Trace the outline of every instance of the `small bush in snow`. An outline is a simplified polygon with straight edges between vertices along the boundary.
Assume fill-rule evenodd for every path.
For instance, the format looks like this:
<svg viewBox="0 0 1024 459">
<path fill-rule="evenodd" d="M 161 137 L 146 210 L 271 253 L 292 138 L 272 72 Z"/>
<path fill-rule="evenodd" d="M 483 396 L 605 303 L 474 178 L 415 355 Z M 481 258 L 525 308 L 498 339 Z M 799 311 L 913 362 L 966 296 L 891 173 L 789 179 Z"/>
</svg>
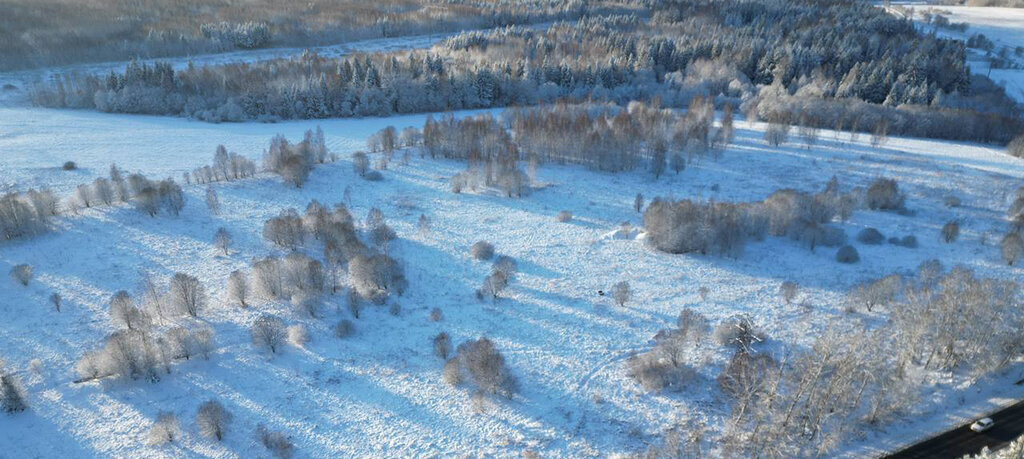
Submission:
<svg viewBox="0 0 1024 459">
<path fill-rule="evenodd" d="M 866 228 L 857 233 L 857 241 L 864 244 L 875 245 L 882 244 L 885 240 L 884 236 L 877 229 L 873 228 Z"/>
<path fill-rule="evenodd" d="M 961 204 L 961 199 L 955 196 L 948 196 L 944 198 L 944 206 L 952 208 L 959 207 Z"/>
<path fill-rule="evenodd" d="M 350 336 L 354 331 L 354 327 L 352 322 L 348 320 L 341 320 L 335 327 L 334 331 L 336 337 L 341 338 L 346 338 Z"/>
<path fill-rule="evenodd" d="M 14 413 L 23 411 L 28 408 L 28 404 L 26 392 L 17 377 L 10 371 L 3 366 L 2 362 L 0 362 L 0 410 L 7 413 Z"/>
<path fill-rule="evenodd" d="M 382 173 L 376 170 L 371 170 L 362 176 L 365 180 L 373 182 L 381 181 L 385 178 Z"/>
<path fill-rule="evenodd" d="M 253 344 L 259 347 L 267 347 L 272 353 L 276 353 L 283 343 L 286 337 L 285 327 L 283 322 L 280 318 L 270 315 L 265 314 L 255 320 L 250 327 L 250 334 Z"/>
<path fill-rule="evenodd" d="M 753 324 L 752 320 L 745 316 L 738 316 L 727 319 L 716 326 L 713 333 L 714 339 L 718 344 L 732 346 L 745 351 L 749 350 L 752 345 L 765 339 L 764 334 Z"/>
<path fill-rule="evenodd" d="M 859 262 L 859 255 L 856 249 L 853 246 L 847 245 L 840 248 L 837 252 L 836 256 L 836 260 L 841 263 L 847 263 L 847 264 Z"/>
<path fill-rule="evenodd" d="M 445 373 L 452 371 L 458 372 L 454 378 L 446 374 L 445 380 L 466 381 L 475 386 L 476 390 L 485 394 L 500 394 L 509 397 L 517 391 L 517 383 L 514 377 L 510 375 L 503 357 L 488 338 L 481 338 L 477 340 L 467 341 L 459 345 L 454 358 L 456 370 L 448 370 L 446 363 Z"/>
<path fill-rule="evenodd" d="M 1001 251 L 1003 259 L 1010 266 L 1014 265 L 1024 254 L 1024 241 L 1019 233 L 1011 232 L 1004 236 L 1001 242 Z"/>
<path fill-rule="evenodd" d="M 563 223 L 572 221 L 573 217 L 572 213 L 566 210 L 562 210 L 564 211 L 560 211 L 556 218 L 557 222 L 563 222 Z"/>
<path fill-rule="evenodd" d="M 696 371 L 690 366 L 683 364 L 675 364 L 668 359 L 662 358 L 660 353 L 652 351 L 631 356 L 626 363 L 628 375 L 633 378 L 648 391 L 657 392 L 669 388 L 679 389 L 696 377 Z"/>
<path fill-rule="evenodd" d="M 888 241 L 890 244 L 908 248 L 918 248 L 918 242 L 916 236 L 912 235 L 907 235 L 901 238 L 895 237 L 890 238 Z"/>
<path fill-rule="evenodd" d="M 473 258 L 479 260 L 490 260 L 494 255 L 494 247 L 486 241 L 481 240 L 474 243 L 471 247 L 470 251 Z"/>
<path fill-rule="evenodd" d="M 869 208 L 873 210 L 900 210 L 904 209 L 905 196 L 900 193 L 898 184 L 894 179 L 879 178 L 874 181 L 866 191 L 866 203 Z"/>
<path fill-rule="evenodd" d="M 958 238 L 960 231 L 959 223 L 955 220 L 947 223 L 942 227 L 941 232 L 941 236 L 943 241 L 947 243 L 952 243 Z"/>
<path fill-rule="evenodd" d="M 73 161 L 67 161 L 62 165 L 62 169 L 66 171 L 72 171 L 77 169 L 77 164 Z"/>
<path fill-rule="evenodd" d="M 288 341 L 293 345 L 300 348 L 305 346 L 310 340 L 310 335 L 305 325 L 299 324 L 288 326 L 287 333 Z"/>
<path fill-rule="evenodd" d="M 148 433 L 148 444 L 155 446 L 173 442 L 180 434 L 180 430 L 179 423 L 175 414 L 171 412 L 160 412 L 150 429 Z"/>
<path fill-rule="evenodd" d="M 287 459 L 291 458 L 294 452 L 294 447 L 290 439 L 283 433 L 274 431 L 270 431 L 263 425 L 257 426 L 257 437 L 262 445 L 263 445 L 272 453 L 275 458 L 282 459 Z"/>
<path fill-rule="evenodd" d="M 482 286 L 477 292 L 478 298 L 482 300 L 487 299 L 496 300 L 501 292 L 508 286 L 509 280 L 503 271 L 495 270 L 485 278 Z"/>
<path fill-rule="evenodd" d="M 438 322 L 442 320 L 443 320 L 443 315 L 442 311 L 438 308 L 437 309 L 436 307 L 431 310 L 430 314 L 429 319 L 432 322 Z"/>
<path fill-rule="evenodd" d="M 612 293 L 613 299 L 617 305 L 621 307 L 625 305 L 625 303 L 629 301 L 632 296 L 632 291 L 630 285 L 627 281 L 620 281 L 613 286 Z"/>
<path fill-rule="evenodd" d="M 512 280 L 518 269 L 517 262 L 512 258 L 505 255 L 500 255 L 495 261 L 492 267 L 493 271 L 502 273 L 507 280 Z"/>
<path fill-rule="evenodd" d="M 1007 146 L 1007 153 L 1015 157 L 1020 158 L 1024 158 L 1024 135 L 1020 135 L 1011 141 Z"/>
<path fill-rule="evenodd" d="M 200 405 L 197 413 L 196 422 L 200 432 L 203 436 L 212 437 L 219 441 L 223 440 L 232 419 L 232 414 L 228 411 L 218 402 L 214 400 L 210 400 Z"/>
<path fill-rule="evenodd" d="M 33 268 L 27 264 L 18 264 L 11 268 L 9 275 L 12 279 L 24 286 L 28 285 L 33 276 Z"/>
<path fill-rule="evenodd" d="M 447 360 L 451 349 L 451 343 L 449 335 L 444 332 L 440 332 L 433 340 L 433 348 L 435 355 L 443 359 Z"/>
</svg>

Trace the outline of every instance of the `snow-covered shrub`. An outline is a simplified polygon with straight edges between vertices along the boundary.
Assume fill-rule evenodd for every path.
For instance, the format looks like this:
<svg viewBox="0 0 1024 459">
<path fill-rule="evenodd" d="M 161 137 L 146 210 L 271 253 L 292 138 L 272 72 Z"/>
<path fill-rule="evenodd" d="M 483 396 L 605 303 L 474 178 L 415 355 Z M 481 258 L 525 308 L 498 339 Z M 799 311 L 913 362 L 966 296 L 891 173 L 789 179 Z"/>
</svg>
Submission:
<svg viewBox="0 0 1024 459">
<path fill-rule="evenodd" d="M 287 332 L 288 341 L 293 345 L 300 348 L 305 346 L 310 341 L 310 336 L 307 328 L 301 324 L 297 324 L 288 327 Z"/>
<path fill-rule="evenodd" d="M 474 243 L 470 249 L 470 253 L 473 258 L 479 260 L 488 260 L 494 256 L 494 247 L 489 242 L 481 240 Z"/>
<path fill-rule="evenodd" d="M 56 200 L 49 191 L 36 192 L 30 190 L 27 194 L 8 193 L 0 197 L 0 239 L 8 240 L 23 237 L 33 236 L 44 232 L 48 228 L 49 218 L 57 213 Z"/>
<path fill-rule="evenodd" d="M 197 412 L 196 423 L 202 436 L 212 437 L 219 441 L 223 440 L 233 416 L 222 404 L 215 400 L 210 400 L 200 405 Z"/>
<path fill-rule="evenodd" d="M 451 341 L 449 336 L 446 332 L 441 332 L 433 338 L 433 349 L 435 354 L 442 359 L 447 360 L 451 349 Z"/>
<path fill-rule="evenodd" d="M 27 264 L 19 264 L 14 266 L 13 266 L 9 272 L 9 276 L 15 281 L 27 287 L 33 276 L 33 268 Z"/>
<path fill-rule="evenodd" d="M 72 171 L 77 169 L 77 164 L 73 161 L 67 161 L 62 165 L 62 169 L 66 171 Z"/>
<path fill-rule="evenodd" d="M 655 350 L 645 353 L 632 355 L 626 362 L 627 374 L 634 379 L 648 391 L 657 392 L 670 388 L 675 390 L 679 390 L 696 377 L 697 373 L 693 368 L 685 364 L 675 364 Z"/>
<path fill-rule="evenodd" d="M 563 222 L 563 223 L 572 221 L 573 217 L 572 213 L 570 211 L 564 210 L 559 212 L 556 218 L 557 222 Z"/>
<path fill-rule="evenodd" d="M 4 366 L 2 361 L 0 361 L 0 411 L 8 413 L 14 413 L 23 411 L 28 408 L 28 399 L 24 388 L 15 374 Z"/>
<path fill-rule="evenodd" d="M 337 323 L 334 329 L 335 336 L 339 338 L 346 338 L 350 336 L 354 331 L 354 326 L 352 322 L 346 319 L 344 319 Z"/>
<path fill-rule="evenodd" d="M 860 261 L 859 255 L 856 249 L 853 246 L 847 245 L 842 247 L 837 251 L 836 256 L 836 261 L 849 264 L 852 263 L 856 263 Z"/>
<path fill-rule="evenodd" d="M 942 240 L 946 243 L 951 243 L 955 241 L 958 237 L 960 232 L 960 227 L 958 221 L 954 220 L 949 222 L 948 222 L 943 226 L 941 230 L 941 234 Z"/>
<path fill-rule="evenodd" d="M 918 242 L 916 236 L 912 235 L 907 235 L 901 238 L 897 237 L 891 237 L 888 241 L 890 244 L 908 248 L 918 248 Z"/>
<path fill-rule="evenodd" d="M 260 292 L 269 298 L 274 299 L 281 297 L 284 293 L 283 269 L 281 260 L 277 257 L 269 256 L 253 262 L 253 274 L 254 282 Z"/>
<path fill-rule="evenodd" d="M 284 433 L 275 431 L 270 431 L 262 424 L 257 427 L 257 437 L 262 445 L 267 448 L 276 459 L 287 459 L 291 458 L 294 452 L 294 447 L 290 439 Z"/>
<path fill-rule="evenodd" d="M 249 329 L 251 338 L 254 345 L 258 347 L 264 347 L 268 349 L 273 353 L 277 352 L 284 342 L 286 338 L 286 333 L 284 323 L 280 318 L 268 314 L 264 314 L 255 320 L 251 325 Z"/>
<path fill-rule="evenodd" d="M 502 273 L 507 279 L 512 280 L 517 272 L 518 268 L 517 262 L 512 258 L 506 255 L 500 255 L 495 261 L 492 266 L 493 271 Z"/>
<path fill-rule="evenodd" d="M 389 242 L 395 240 L 397 236 L 394 230 L 388 225 L 384 224 L 372 229 L 369 235 L 370 241 L 376 246 L 381 248 L 386 247 Z"/>
<path fill-rule="evenodd" d="M 230 273 L 227 284 L 228 298 L 237 303 L 242 307 L 248 307 L 247 301 L 249 290 L 248 282 L 245 273 L 239 270 L 235 270 Z"/>
<path fill-rule="evenodd" d="M 868 207 L 873 210 L 893 210 L 898 211 L 904 209 L 905 197 L 900 191 L 898 184 L 894 179 L 879 178 L 872 182 L 865 193 L 865 201 Z"/>
<path fill-rule="evenodd" d="M 160 411 L 148 433 L 148 445 L 157 446 L 173 442 L 180 434 L 180 429 L 178 420 L 175 414 L 171 412 L 166 412 Z"/>
<path fill-rule="evenodd" d="M 353 169 L 359 176 L 364 177 L 369 170 L 370 166 L 370 162 L 368 157 L 365 152 L 356 152 L 352 154 L 352 159 Z"/>
<path fill-rule="evenodd" d="M 389 314 L 396 317 L 401 315 L 402 308 L 400 303 L 396 302 L 394 302 L 389 305 Z"/>
<path fill-rule="evenodd" d="M 1012 232 L 1005 235 L 1001 241 L 1001 252 L 1003 260 L 1010 266 L 1014 265 L 1024 254 L 1024 242 L 1019 233 Z"/>
<path fill-rule="evenodd" d="M 904 279 L 899 274 L 892 274 L 876 280 L 863 283 L 853 288 L 849 295 L 849 299 L 852 304 L 856 306 L 863 306 L 869 312 L 878 306 L 886 306 L 892 303 L 896 300 L 897 296 L 904 286 Z"/>
<path fill-rule="evenodd" d="M 442 320 L 443 318 L 443 314 L 440 308 L 439 308 L 434 307 L 431 311 L 429 316 L 429 320 L 432 322 L 438 322 Z"/>
<path fill-rule="evenodd" d="M 207 298 L 205 289 L 201 282 L 194 276 L 183 273 L 176 273 L 169 282 L 168 295 L 170 302 L 177 311 L 192 317 L 198 317 L 199 313 L 206 305 Z"/>
<path fill-rule="evenodd" d="M 1007 153 L 1015 157 L 1020 158 L 1024 158 L 1024 135 L 1020 135 L 1008 143 L 1007 148 Z"/>
<path fill-rule="evenodd" d="M 866 228 L 860 231 L 859 231 L 856 238 L 858 242 L 865 244 L 874 245 L 882 244 L 885 240 L 885 237 L 877 229 L 873 228 Z"/>
<path fill-rule="evenodd" d="M 485 278 L 481 287 L 477 292 L 478 298 L 482 300 L 488 299 L 491 300 L 496 300 L 501 291 L 502 291 L 509 285 L 509 280 L 503 271 L 495 270 Z"/>
<path fill-rule="evenodd" d="M 961 199 L 958 197 L 950 195 L 945 197 L 943 202 L 946 207 L 954 208 L 961 206 Z"/>
<path fill-rule="evenodd" d="M 455 370 L 448 370 L 446 365 L 445 372 L 457 371 L 457 376 L 453 378 L 446 375 L 445 380 L 459 382 L 467 382 L 473 385 L 477 391 L 487 394 L 500 394 L 506 396 L 510 396 L 518 390 L 516 379 L 510 374 L 503 357 L 494 346 L 493 342 L 486 338 L 464 342 L 457 347 L 455 357 L 451 360 L 455 361 Z"/>
<path fill-rule="evenodd" d="M 613 286 L 612 291 L 612 297 L 616 304 L 621 307 L 625 305 L 625 303 L 629 301 L 632 296 L 632 290 L 628 281 L 620 281 Z"/>
</svg>

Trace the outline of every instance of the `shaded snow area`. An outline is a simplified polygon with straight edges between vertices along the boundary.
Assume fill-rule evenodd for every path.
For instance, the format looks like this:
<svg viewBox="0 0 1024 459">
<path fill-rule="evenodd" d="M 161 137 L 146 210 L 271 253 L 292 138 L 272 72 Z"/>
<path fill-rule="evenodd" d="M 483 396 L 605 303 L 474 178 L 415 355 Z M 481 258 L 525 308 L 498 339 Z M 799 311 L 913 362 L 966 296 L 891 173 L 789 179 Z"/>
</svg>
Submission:
<svg viewBox="0 0 1024 459">
<path fill-rule="evenodd" d="M 52 233 L 0 245 L 0 271 L 24 262 L 34 266 L 36 276 L 26 288 L 5 277 L 0 282 L 0 351 L 27 387 L 31 409 L 15 416 L 0 416 L 0 457 L 166 456 L 262 457 L 268 452 L 253 436 L 259 423 L 290 436 L 300 457 L 516 456 L 525 449 L 560 458 L 640 452 L 667 426 L 705 424 L 714 438 L 729 410 L 714 380 L 730 356 L 727 348 L 713 345 L 695 381 L 683 391 L 649 394 L 625 375 L 624 362 L 631 352 L 648 349 L 656 332 L 672 326 L 684 306 L 698 310 L 715 322 L 739 313 L 748 314 L 770 336 L 762 350 L 800 352 L 827 328 L 881 323 L 885 313 L 846 313 L 844 296 L 853 285 L 894 272 L 911 272 L 923 261 L 938 257 L 946 267 L 962 262 L 984 277 L 1019 278 L 1021 269 L 1003 266 L 998 246 L 1011 193 L 1023 183 L 1024 163 L 992 147 L 913 139 L 891 139 L 882 149 L 871 148 L 866 134 L 854 142 L 826 131 L 811 151 L 792 144 L 772 149 L 761 141 L 763 126 L 738 123 L 736 141 L 718 161 L 706 159 L 654 182 L 645 170 L 606 175 L 576 166 L 540 165 L 536 179 L 544 185 L 523 199 L 510 199 L 490 193 L 450 193 L 447 180 L 466 165 L 413 156 L 408 166 L 394 160 L 380 183 L 358 179 L 348 156 L 384 125 L 421 126 L 425 116 L 258 124 L 205 124 L 186 120 L 52 110 L 0 109 L 0 176 L 8 187 L 49 186 L 66 197 L 75 185 L 107 173 L 110 163 L 157 179 L 210 163 L 217 144 L 256 159 L 276 132 L 298 141 L 302 131 L 320 125 L 339 162 L 315 167 L 306 186 L 296 190 L 272 175 L 214 185 L 222 203 L 220 215 L 211 215 L 204 204 L 204 186 L 184 186 L 187 202 L 180 217 L 148 217 L 126 206 L 84 210 L 79 216 L 61 217 Z M 409 283 L 398 316 L 371 305 L 355 320 L 344 307 L 344 295 L 327 296 L 322 319 L 297 315 L 288 304 L 259 300 L 247 310 L 229 304 L 224 291 L 229 272 L 248 268 L 252 258 L 285 253 L 260 237 L 263 222 L 292 206 L 301 212 L 312 198 L 329 205 L 342 201 L 349 187 L 352 213 L 362 222 L 371 207 L 379 207 L 398 235 L 388 253 L 403 263 Z M 860 210 L 843 227 L 852 242 L 859 229 L 876 227 L 886 236 L 917 235 L 919 248 L 858 244 L 861 263 L 847 265 L 834 262 L 835 249 L 810 250 L 784 237 L 749 243 L 740 258 L 664 254 L 647 247 L 637 230 L 617 232 L 623 222 L 640 228 L 642 216 L 632 208 L 635 194 L 730 201 L 761 200 L 779 187 L 818 192 L 834 174 L 844 191 L 882 177 L 897 177 L 912 215 Z M 216 331 L 217 349 L 208 360 L 197 358 L 177 365 L 158 382 L 111 380 L 75 384 L 74 362 L 115 329 L 106 310 L 109 298 L 121 288 L 137 294 L 143 271 L 163 279 L 178 271 L 197 275 L 211 296 L 199 319 L 178 321 L 208 325 Z M 431 339 L 444 330 L 456 344 L 485 335 L 494 341 L 522 389 L 511 399 L 494 398 L 475 408 L 468 388 L 445 385 L 440 374 L 444 362 L 432 354 Z M 920 408 L 920 420 L 895 430 L 867 432 L 852 448 L 942 426 L 950 410 L 1013 393 L 1009 375 L 983 380 L 963 399 L 964 375 L 935 379 Z M 470 257 L 469 246 L 481 238 L 518 261 L 519 271 L 500 300 L 481 302 L 474 294 L 491 267 Z M 303 348 L 291 346 L 273 356 L 252 346 L 247 327 L 263 312 L 309 328 L 312 341 Z M 194 418 L 198 405 L 215 397 L 235 416 L 222 443 L 199 436 Z M 182 425 L 182 439 L 166 446 L 146 447 L 146 433 L 159 411 L 175 411 Z M 635 297 L 622 308 L 597 292 L 628 279 Z M 954 245 L 940 242 L 940 228 L 953 218 L 961 221 L 961 237 Z M 227 256 L 212 246 L 216 228 L 227 227 L 235 241 Z M 777 293 L 783 280 L 801 284 L 795 301 L 786 305 Z M 352 319 L 356 333 L 347 339 L 335 339 L 332 328 L 340 319 Z M 64 297 L 63 311 L 55 313 L 46 300 L 53 291 Z M 76 160 L 82 170 L 64 173 L 59 164 Z M 320 246 L 311 240 L 303 250 L 320 259 Z M 421 213 L 431 221 L 428 233 L 416 229 Z M 959 208 L 942 206 L 950 194 L 963 200 Z M 444 312 L 441 322 L 427 320 L 434 307 Z M 562 209 L 574 214 L 568 223 L 555 220 Z M 709 288 L 706 301 L 697 291 Z"/>
<path fill-rule="evenodd" d="M 893 4 L 915 9 L 918 13 L 914 20 L 920 20 L 920 13 L 932 7 L 953 23 L 966 23 L 970 27 L 963 32 L 940 28 L 935 32 L 941 35 L 966 41 L 968 37 L 977 34 L 983 34 L 994 43 L 996 52 L 1002 48 L 1009 48 L 1009 56 L 1010 60 L 1024 66 L 1024 55 L 1015 55 L 1015 48 L 1024 46 L 1024 9 L 1019 8 L 982 7 L 933 5 L 918 2 L 894 2 Z M 968 55 L 968 61 L 973 72 L 987 76 L 1005 88 L 1008 95 L 1024 104 L 1024 69 L 989 69 L 990 65 L 983 52 L 971 48 Z M 923 31 L 930 32 L 934 27 L 929 25 L 923 25 Z"/>
</svg>

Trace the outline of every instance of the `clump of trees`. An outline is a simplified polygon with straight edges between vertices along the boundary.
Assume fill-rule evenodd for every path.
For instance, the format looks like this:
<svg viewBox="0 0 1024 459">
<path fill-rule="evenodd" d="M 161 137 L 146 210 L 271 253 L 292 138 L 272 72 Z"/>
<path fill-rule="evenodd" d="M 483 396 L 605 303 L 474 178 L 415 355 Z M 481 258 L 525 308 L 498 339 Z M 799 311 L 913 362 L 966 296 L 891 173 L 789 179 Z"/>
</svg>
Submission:
<svg viewBox="0 0 1024 459">
<path fill-rule="evenodd" d="M 872 210 L 884 210 L 899 211 L 904 210 L 905 196 L 899 189 L 898 183 L 894 179 L 882 178 L 878 178 L 870 184 L 866 191 L 865 200 L 866 206 Z"/>
<path fill-rule="evenodd" d="M 495 394 L 510 397 L 518 391 L 518 382 L 506 366 L 505 360 L 492 341 L 485 337 L 464 342 L 457 347 L 455 356 L 448 360 L 444 367 L 443 374 L 445 381 L 452 385 L 458 385 L 463 383 L 471 385 L 477 393 L 491 395 Z"/>
<path fill-rule="evenodd" d="M 255 175 L 256 171 L 256 164 L 251 160 L 239 154 L 232 152 L 229 153 L 223 145 L 218 145 L 214 155 L 213 164 L 197 168 L 191 173 L 191 179 L 197 184 L 207 184 L 220 181 L 232 181 L 251 177 Z M 186 175 L 186 183 L 189 183 L 189 179 Z"/>
<path fill-rule="evenodd" d="M 300 188 L 306 181 L 311 170 L 315 165 L 324 163 L 333 157 L 327 150 L 323 132 L 318 126 L 315 131 L 307 130 L 302 141 L 293 145 L 283 135 L 278 135 L 271 139 L 270 147 L 264 155 L 263 163 L 266 170 L 279 174 L 285 182 Z"/>
<path fill-rule="evenodd" d="M 692 355 L 697 353 L 710 328 L 707 318 L 698 312 L 685 308 L 677 318 L 677 328 L 662 330 L 654 337 L 655 345 L 650 351 L 632 354 L 626 362 L 627 374 L 648 391 L 657 392 L 664 390 L 681 390 L 696 377 L 696 371 L 692 365 Z"/>
<path fill-rule="evenodd" d="M 45 190 L 38 191 L 33 189 L 23 193 L 6 193 L 0 197 L 0 238 L 7 240 L 34 236 L 49 230 L 51 218 L 59 214 L 58 200 L 50 190 Z"/>
</svg>

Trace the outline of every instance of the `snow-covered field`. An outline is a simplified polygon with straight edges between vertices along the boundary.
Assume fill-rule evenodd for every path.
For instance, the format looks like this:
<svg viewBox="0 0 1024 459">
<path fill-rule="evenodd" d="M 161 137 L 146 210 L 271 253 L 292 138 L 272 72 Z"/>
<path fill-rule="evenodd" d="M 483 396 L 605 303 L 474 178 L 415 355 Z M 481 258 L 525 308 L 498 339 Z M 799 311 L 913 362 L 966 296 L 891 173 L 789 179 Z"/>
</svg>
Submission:
<svg viewBox="0 0 1024 459">
<path fill-rule="evenodd" d="M 937 29 L 938 34 L 964 40 L 975 34 L 983 34 L 995 44 L 997 49 L 1005 47 L 1010 49 L 1012 58 L 1019 63 L 1024 64 L 1024 56 L 1015 56 L 1012 51 L 1017 47 L 1024 47 L 1024 8 L 978 7 L 933 5 L 921 2 L 894 2 L 893 4 L 915 9 L 920 12 L 930 8 L 938 10 L 953 23 L 967 23 L 970 27 L 964 32 L 956 32 L 945 29 Z M 1024 104 L 1024 70 L 1016 69 L 989 69 L 989 63 L 975 50 L 971 55 L 970 65 L 975 73 L 986 75 L 1005 87 L 1009 96 Z M 924 26 L 927 31 L 931 31 L 932 26 Z M 919 13 L 914 20 L 920 20 Z"/>
<path fill-rule="evenodd" d="M 1024 181 L 1024 163 L 992 147 L 915 139 L 893 139 L 880 150 L 825 131 L 815 149 L 764 146 L 761 125 L 738 124 L 737 139 L 718 162 L 705 160 L 653 183 L 647 171 L 607 175 L 572 166 L 541 165 L 537 179 L 544 185 L 524 199 L 448 192 L 447 179 L 465 165 L 414 157 L 408 166 L 393 162 L 382 182 L 367 182 L 354 175 L 347 154 L 364 146 L 365 137 L 385 125 L 420 126 L 425 116 L 255 124 L 205 124 L 188 120 L 11 107 L 0 109 L 0 176 L 7 187 L 48 186 L 66 195 L 75 185 L 106 174 L 110 163 L 160 179 L 210 162 L 216 144 L 257 159 L 275 132 L 296 139 L 305 129 L 322 125 L 330 148 L 343 160 L 316 168 L 303 189 L 288 188 L 274 175 L 216 185 L 223 211 L 211 216 L 203 202 L 203 187 L 186 186 L 188 202 L 181 216 L 149 218 L 125 206 L 91 211 L 61 220 L 53 233 L 0 246 L 0 272 L 22 262 L 35 266 L 36 278 L 27 288 L 0 278 L 0 351 L 29 389 L 31 410 L 16 416 L 0 416 L 0 456 L 181 456 L 250 457 L 267 455 L 252 435 L 258 423 L 290 435 L 300 456 L 513 456 L 528 449 L 563 458 L 643 451 L 646 441 L 676 422 L 718 429 L 727 407 L 712 384 L 729 355 L 716 346 L 694 385 L 684 393 L 648 394 L 625 375 L 623 363 L 632 351 L 645 350 L 656 331 L 671 326 L 682 307 L 698 309 L 714 321 L 745 312 L 769 333 L 769 348 L 799 350 L 830 325 L 843 327 L 878 317 L 845 313 L 844 295 L 852 285 L 896 271 L 911 271 L 924 260 L 938 257 L 947 267 L 962 262 L 985 276 L 1020 278 L 1020 269 L 1004 267 L 997 248 L 1010 193 Z M 260 237 L 261 223 L 289 206 L 302 210 L 312 198 L 329 205 L 340 201 L 350 187 L 353 213 L 361 220 L 371 207 L 380 207 L 399 236 L 389 253 L 403 262 L 410 285 L 398 316 L 371 306 L 355 323 L 355 336 L 339 341 L 330 328 L 345 317 L 343 295 L 329 297 L 326 318 L 310 319 L 296 315 L 289 305 L 262 301 L 247 310 L 228 305 L 223 293 L 228 274 L 267 254 L 282 253 Z M 857 245 L 862 261 L 851 266 L 834 262 L 834 249 L 808 250 L 785 238 L 750 243 L 740 259 L 659 253 L 637 240 L 609 236 L 622 222 L 643 223 L 632 207 L 634 194 L 737 201 L 760 200 L 778 188 L 820 190 L 834 174 L 845 190 L 883 176 L 898 178 L 914 216 L 859 210 L 843 227 L 852 239 L 860 228 L 875 227 L 887 236 L 917 235 L 920 248 Z M 120 288 L 136 292 L 144 271 L 165 278 L 178 270 L 199 276 L 211 296 L 210 305 L 199 321 L 216 329 L 218 349 L 211 359 L 187 361 L 158 383 L 110 381 L 74 385 L 73 362 L 114 330 L 107 313 L 107 300 Z M 440 379 L 443 361 L 432 354 L 430 340 L 444 330 L 456 344 L 482 335 L 493 339 L 523 388 L 512 400 L 493 400 L 477 414 L 466 388 L 451 388 Z M 960 398 L 964 377 L 936 380 L 934 393 L 925 396 L 917 422 L 904 425 L 901 438 L 942 425 L 951 407 L 1022 395 L 1002 378 L 979 382 L 981 392 Z M 264 311 L 310 327 L 313 342 L 271 358 L 251 345 L 247 326 Z M 473 295 L 491 265 L 470 259 L 468 247 L 482 238 L 519 262 L 520 273 L 498 303 L 481 303 Z M 236 416 L 223 444 L 200 437 L 193 421 L 198 404 L 212 398 L 220 399 Z M 173 410 L 182 422 L 184 438 L 171 446 L 145 447 L 145 434 L 158 411 Z M 636 297 L 622 309 L 598 293 L 621 280 L 629 280 Z M 952 218 L 962 221 L 962 238 L 953 245 L 939 242 L 939 228 Z M 236 241 L 226 257 L 211 245 L 216 228 L 227 227 Z M 796 302 L 786 306 L 778 296 L 778 284 L 789 279 L 801 285 Z M 858 444 L 891 448 L 895 433 L 870 431 Z M 65 298 L 64 311 L 55 313 L 46 300 L 53 291 Z M 963 207 L 947 208 L 941 203 L 949 194 L 963 199 Z M 420 213 L 432 221 L 427 235 L 416 231 Z M 563 209 L 573 212 L 573 221 L 559 224 L 554 217 Z M 427 315 L 435 306 L 443 311 L 444 320 L 430 323 Z M 58 170 L 65 160 L 77 161 L 80 172 Z M 697 294 L 700 287 L 711 289 L 706 302 Z"/>
</svg>

